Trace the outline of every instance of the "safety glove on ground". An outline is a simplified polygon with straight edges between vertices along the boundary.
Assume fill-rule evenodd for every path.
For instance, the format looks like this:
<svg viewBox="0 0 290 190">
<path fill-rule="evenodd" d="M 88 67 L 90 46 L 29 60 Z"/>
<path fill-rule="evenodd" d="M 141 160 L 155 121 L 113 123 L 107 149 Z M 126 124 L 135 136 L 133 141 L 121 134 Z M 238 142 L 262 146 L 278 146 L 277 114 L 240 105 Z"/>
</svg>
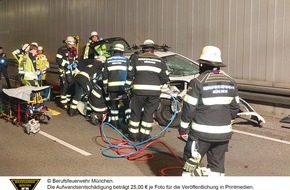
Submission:
<svg viewBox="0 0 290 190">
<path fill-rule="evenodd" d="M 198 152 L 195 157 L 192 157 L 190 158 L 186 161 L 184 166 L 183 169 L 188 172 L 193 173 L 194 173 L 194 172 L 199 165 L 201 158 L 201 156 Z"/>
</svg>

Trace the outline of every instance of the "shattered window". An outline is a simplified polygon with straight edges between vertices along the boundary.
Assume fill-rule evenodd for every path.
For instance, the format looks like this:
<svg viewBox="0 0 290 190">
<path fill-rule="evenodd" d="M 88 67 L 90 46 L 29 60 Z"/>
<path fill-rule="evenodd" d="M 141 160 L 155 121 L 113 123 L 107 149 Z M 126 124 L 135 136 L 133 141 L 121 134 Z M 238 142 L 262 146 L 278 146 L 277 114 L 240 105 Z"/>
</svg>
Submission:
<svg viewBox="0 0 290 190">
<path fill-rule="evenodd" d="M 194 75 L 199 73 L 199 66 L 190 60 L 183 57 L 177 54 L 173 55 L 171 55 L 169 56 L 163 57 L 166 62 L 168 69 L 170 73 L 170 77 L 177 77 Z"/>
</svg>

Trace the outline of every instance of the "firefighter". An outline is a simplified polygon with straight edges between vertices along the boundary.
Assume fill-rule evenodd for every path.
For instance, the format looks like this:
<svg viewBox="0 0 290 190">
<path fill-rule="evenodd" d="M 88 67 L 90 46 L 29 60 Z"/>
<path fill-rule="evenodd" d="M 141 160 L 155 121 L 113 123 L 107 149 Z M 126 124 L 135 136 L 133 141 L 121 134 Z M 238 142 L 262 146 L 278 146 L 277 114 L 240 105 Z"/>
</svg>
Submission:
<svg viewBox="0 0 290 190">
<path fill-rule="evenodd" d="M 8 66 L 8 62 L 6 54 L 3 51 L 3 47 L 0 47 L 0 81 L 1 79 L 1 74 L 2 72 L 4 76 L 7 84 L 7 88 L 11 88 L 11 86 L 7 70 Z"/>
<path fill-rule="evenodd" d="M 94 59 L 95 57 L 95 52 L 93 48 L 91 47 L 92 45 L 93 44 L 100 40 L 98 33 L 96 31 L 92 31 L 94 32 L 91 32 L 91 35 L 88 42 L 87 43 L 85 47 L 84 56 L 83 58 L 86 59 Z"/>
<path fill-rule="evenodd" d="M 183 175 L 188 174 L 192 176 L 223 176 L 225 172 L 224 166 L 225 154 L 228 150 L 228 145 L 232 135 L 232 130 L 231 121 L 235 119 L 239 110 L 239 99 L 237 85 L 235 81 L 229 76 L 219 69 L 225 66 L 222 62 L 220 49 L 214 46 L 205 46 L 203 49 L 199 60 L 200 74 L 197 78 L 192 79 L 188 87 L 186 96 L 184 97 L 181 120 L 179 131 L 180 136 L 188 139 L 185 146 L 183 156 L 185 160 L 184 171 Z M 204 157 L 205 154 L 207 157 L 207 168 L 203 168 L 199 167 L 200 160 Z"/>
<path fill-rule="evenodd" d="M 69 105 L 66 105 L 70 102 L 71 96 L 71 88 L 73 83 L 74 75 L 76 74 L 77 68 L 77 60 L 78 56 L 77 53 L 77 49 L 75 48 L 76 42 L 75 38 L 71 36 L 68 36 L 64 42 L 66 44 L 62 46 L 57 50 L 56 58 L 56 62 L 58 65 L 59 76 L 60 84 L 60 107 L 67 109 Z"/>
<path fill-rule="evenodd" d="M 38 75 L 36 65 L 36 61 L 38 45 L 36 42 L 32 42 L 29 46 L 29 52 L 20 57 L 19 62 L 20 66 L 18 67 L 23 68 L 23 74 L 22 85 L 27 86 L 39 86 L 38 79 Z"/>
<path fill-rule="evenodd" d="M 166 65 L 163 59 L 154 54 L 154 51 L 157 47 L 152 40 L 148 39 L 149 40 L 145 40 L 143 45 L 141 45 L 143 53 L 134 55 L 128 68 L 127 78 L 126 83 L 127 90 L 132 83 L 133 80 L 133 86 L 131 102 L 131 111 L 130 118 L 128 126 L 128 137 L 133 141 L 142 141 L 146 140 L 150 138 L 150 133 L 152 129 L 153 121 L 153 115 L 157 108 L 158 108 L 162 85 L 170 83 L 169 77 L 169 73 Z"/>
<path fill-rule="evenodd" d="M 49 62 L 45 54 L 42 46 L 39 46 L 38 48 L 36 62 L 37 70 L 39 78 L 38 78 L 40 86 L 44 86 L 47 85 L 46 76 L 47 78 L 47 72 L 50 66 Z M 45 98 L 49 98 L 49 88 L 48 88 L 44 90 L 44 96 Z"/>
<path fill-rule="evenodd" d="M 90 94 L 88 97 L 88 104 L 87 111 L 90 118 L 92 124 L 96 125 L 100 123 L 106 118 L 105 115 L 106 115 L 108 110 L 105 99 L 102 86 L 102 74 L 99 74 L 99 71 L 98 73 L 94 78 L 92 81 L 92 89 Z M 106 57 L 102 56 L 98 56 L 97 59 L 98 62 L 99 60 L 102 64 L 102 68 L 101 73 L 103 70 L 103 66 L 105 61 L 106 61 Z"/>
<path fill-rule="evenodd" d="M 30 45 L 27 43 L 25 44 L 23 44 L 20 49 L 17 49 L 12 52 L 13 57 L 17 60 L 18 64 L 18 74 L 21 85 L 22 84 L 21 82 L 23 79 L 24 73 L 23 69 L 23 65 L 21 64 L 20 59 L 22 57 L 27 53 L 28 53 L 29 49 L 30 49 Z"/>
<path fill-rule="evenodd" d="M 92 31 L 94 32 L 91 32 L 91 35 L 88 42 L 87 43 L 85 47 L 84 58 L 85 59 L 95 59 L 99 56 L 103 56 L 107 58 L 110 56 L 109 51 L 108 53 L 107 48 L 105 44 L 98 44 L 99 41 L 103 39 L 102 38 L 101 39 L 96 31 Z"/>
<path fill-rule="evenodd" d="M 110 119 L 112 124 L 116 127 L 120 128 L 119 121 L 119 114 L 123 115 L 123 122 L 121 123 L 126 123 L 130 115 L 129 100 L 126 96 L 125 85 L 127 74 L 127 70 L 129 63 L 129 59 L 123 55 L 124 50 L 124 46 L 121 44 L 116 44 L 112 49 L 113 55 L 107 59 L 104 65 L 103 78 L 103 82 L 105 94 L 108 94 L 110 101 Z M 120 114 L 118 104 L 119 106 L 119 100 L 115 100 L 120 96 L 123 97 L 121 101 L 123 105 L 121 109 L 125 112 Z"/>
<path fill-rule="evenodd" d="M 82 93 L 87 94 L 88 96 L 91 91 L 92 87 L 92 83 L 93 79 L 100 75 L 102 71 L 103 63 L 99 61 L 97 61 L 90 59 L 83 59 L 85 60 L 81 60 L 79 64 L 82 65 L 87 65 L 75 76 L 74 85 L 74 94 L 72 102 L 70 106 L 69 113 L 70 116 L 74 116 L 78 114 L 77 107 L 78 103 L 81 99 Z"/>
</svg>

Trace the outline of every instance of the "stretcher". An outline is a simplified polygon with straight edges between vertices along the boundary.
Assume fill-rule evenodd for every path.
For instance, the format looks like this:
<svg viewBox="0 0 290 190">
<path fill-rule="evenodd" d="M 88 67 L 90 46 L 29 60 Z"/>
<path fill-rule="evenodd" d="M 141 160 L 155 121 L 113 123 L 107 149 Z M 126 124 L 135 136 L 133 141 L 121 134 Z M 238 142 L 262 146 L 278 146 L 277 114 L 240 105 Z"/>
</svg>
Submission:
<svg viewBox="0 0 290 190">
<path fill-rule="evenodd" d="M 40 131 L 40 123 L 47 123 L 51 119 L 52 115 L 45 104 L 45 99 L 42 98 L 41 93 L 43 91 L 50 86 L 37 87 L 29 86 L 23 86 L 17 88 L 7 89 L 3 89 L 1 93 L 1 104 L 0 117 L 8 121 L 13 122 L 11 124 L 23 127 L 27 134 L 34 133 L 34 134 Z"/>
</svg>

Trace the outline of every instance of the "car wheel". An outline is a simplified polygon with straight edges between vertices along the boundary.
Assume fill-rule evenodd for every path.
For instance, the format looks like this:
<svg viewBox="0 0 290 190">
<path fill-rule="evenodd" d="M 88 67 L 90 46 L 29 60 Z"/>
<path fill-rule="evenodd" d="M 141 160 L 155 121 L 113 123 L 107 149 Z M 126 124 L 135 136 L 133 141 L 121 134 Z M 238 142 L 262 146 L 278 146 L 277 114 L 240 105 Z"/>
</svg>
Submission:
<svg viewBox="0 0 290 190">
<path fill-rule="evenodd" d="M 159 107 L 156 112 L 155 117 L 156 121 L 162 126 L 167 126 L 169 124 L 170 120 L 174 114 L 171 108 L 171 100 L 165 99 L 161 99 L 161 101 Z M 170 127 L 176 127 L 180 125 L 181 113 L 180 111 L 179 113 L 177 113 L 175 118 L 171 124 Z"/>
</svg>

